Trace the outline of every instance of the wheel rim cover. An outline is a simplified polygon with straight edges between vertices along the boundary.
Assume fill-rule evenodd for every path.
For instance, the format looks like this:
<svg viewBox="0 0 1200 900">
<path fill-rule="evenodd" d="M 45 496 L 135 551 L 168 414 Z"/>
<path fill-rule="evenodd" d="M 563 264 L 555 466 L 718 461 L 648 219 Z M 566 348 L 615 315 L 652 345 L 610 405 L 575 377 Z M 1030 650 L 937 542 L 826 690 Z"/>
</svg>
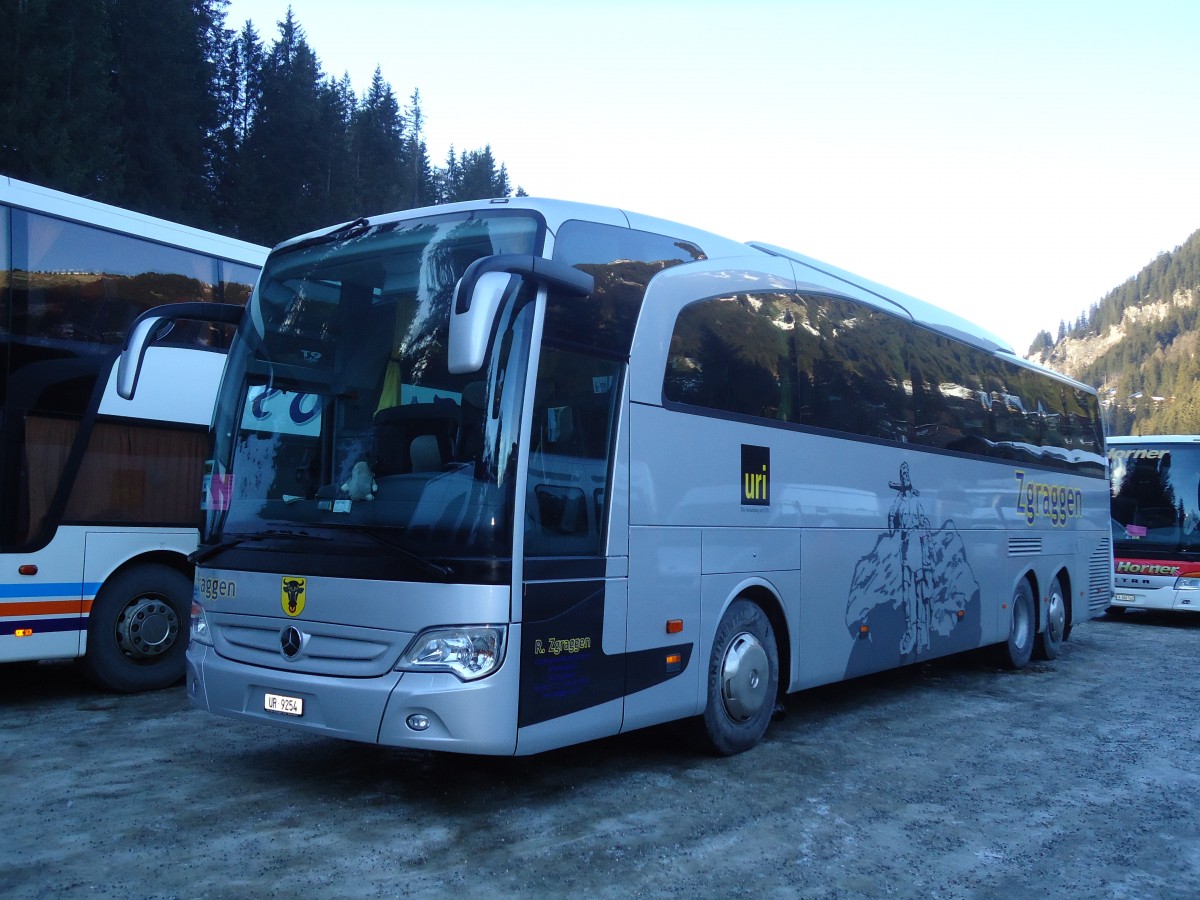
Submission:
<svg viewBox="0 0 1200 900">
<path fill-rule="evenodd" d="M 1061 640 L 1065 624 L 1065 605 L 1061 593 L 1055 591 L 1050 594 L 1048 613 L 1047 629 L 1052 640 L 1056 641 Z"/>
<path fill-rule="evenodd" d="M 172 607 L 161 599 L 150 597 L 139 597 L 132 601 L 123 612 L 117 623 L 116 629 L 117 639 L 122 651 L 128 656 L 139 659 L 155 657 L 167 651 L 173 644 L 180 628 L 179 618 Z"/>
<path fill-rule="evenodd" d="M 737 635 L 730 643 L 722 660 L 721 681 L 721 691 L 724 708 L 731 719 L 738 722 L 744 722 L 752 718 L 765 704 L 768 687 L 769 660 L 765 649 L 754 635 L 744 632 Z"/>
<path fill-rule="evenodd" d="M 1018 600 L 1015 604 L 1012 635 L 1014 643 L 1018 646 L 1024 646 L 1027 642 L 1029 638 L 1030 622 L 1030 617 L 1026 605 Z"/>
</svg>

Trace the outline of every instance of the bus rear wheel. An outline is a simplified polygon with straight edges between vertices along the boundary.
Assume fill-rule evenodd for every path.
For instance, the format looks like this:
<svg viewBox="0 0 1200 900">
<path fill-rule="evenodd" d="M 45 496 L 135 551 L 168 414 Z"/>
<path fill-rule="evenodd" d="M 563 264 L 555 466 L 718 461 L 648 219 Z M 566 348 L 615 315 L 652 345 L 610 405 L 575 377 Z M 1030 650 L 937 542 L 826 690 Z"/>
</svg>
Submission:
<svg viewBox="0 0 1200 900">
<path fill-rule="evenodd" d="M 715 636 L 708 669 L 707 705 L 703 717 L 703 733 L 709 748 L 721 755 L 733 755 L 750 749 L 762 738 L 774 712 L 779 682 L 778 652 L 773 630 L 767 616 L 759 606 L 744 598 L 733 601 L 723 616 Z"/>
<path fill-rule="evenodd" d="M 161 689 L 181 680 L 184 673 L 192 584 L 184 574 L 164 564 L 147 564 L 133 567 L 110 578 L 98 592 L 89 617 L 86 651 L 79 665 L 89 680 L 106 689 L 125 693 Z"/>
<path fill-rule="evenodd" d="M 1010 605 L 1011 613 L 1009 634 L 1006 640 L 995 646 L 995 660 L 1000 667 L 1015 670 L 1024 669 L 1031 660 L 1035 640 L 1036 626 L 1036 607 L 1032 589 L 1027 579 L 1022 579 L 1015 588 Z"/>
<path fill-rule="evenodd" d="M 1044 630 L 1037 635 L 1033 656 L 1041 660 L 1052 660 L 1057 658 L 1061 650 L 1062 643 L 1066 640 L 1068 631 L 1066 609 L 1066 599 L 1059 579 L 1055 578 L 1051 584 L 1047 600 L 1047 621 Z"/>
</svg>

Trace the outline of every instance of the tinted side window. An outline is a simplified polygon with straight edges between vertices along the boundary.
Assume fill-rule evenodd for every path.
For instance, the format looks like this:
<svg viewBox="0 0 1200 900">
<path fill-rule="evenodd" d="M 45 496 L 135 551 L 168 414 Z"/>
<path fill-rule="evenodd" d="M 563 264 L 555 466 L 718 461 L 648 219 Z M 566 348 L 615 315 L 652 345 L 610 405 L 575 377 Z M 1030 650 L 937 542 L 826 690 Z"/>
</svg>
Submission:
<svg viewBox="0 0 1200 900">
<path fill-rule="evenodd" d="M 659 272 L 669 267 L 706 258 L 703 250 L 694 244 L 663 235 L 572 219 L 562 225 L 556 237 L 553 258 L 592 274 L 596 281 L 596 289 L 590 297 L 555 297 L 548 308 L 544 328 L 545 337 L 554 341 L 579 344 L 619 355 L 627 355 L 648 282 Z"/>
<path fill-rule="evenodd" d="M 1092 394 L 880 310 L 839 298 L 785 293 L 724 295 L 690 304 L 680 312 L 671 341 L 663 387 L 663 400 L 737 415 L 1017 461 L 1082 468 L 1100 474 L 1102 438 L 1098 402 Z"/>
<path fill-rule="evenodd" d="M 156 305 L 179 301 L 212 300 L 217 277 L 217 260 L 201 255 L 49 217 L 17 211 L 13 218 L 13 261 L 18 289 L 14 304 L 13 332 L 18 336 L 48 341 L 78 353 L 98 352 L 99 346 L 122 343 L 128 326 L 138 314 Z"/>
<path fill-rule="evenodd" d="M 6 402 L 19 407 L 78 414 L 84 411 L 103 361 L 117 350 L 135 316 L 156 305 L 173 302 L 214 299 L 218 262 L 213 258 L 16 209 L 12 214 L 12 285 L 10 307 L 11 339 Z M 202 323 L 181 323 L 172 331 L 168 343 L 189 346 L 217 346 L 220 341 L 220 330 Z"/>
<path fill-rule="evenodd" d="M 10 317 L 12 278 L 10 258 L 10 209 L 0 204 L 0 337 L 3 341 L 0 351 L 0 399 L 5 395 L 8 366 L 8 339 L 10 335 Z"/>
<path fill-rule="evenodd" d="M 616 415 L 616 402 L 623 364 L 616 361 L 548 346 L 542 349 L 535 395 L 526 499 L 525 547 L 527 555 L 593 555 L 601 552 Z"/>
<path fill-rule="evenodd" d="M 875 310 L 835 298 L 776 293 L 727 295 L 689 305 L 681 312 L 671 343 L 664 386 L 665 399 L 760 418 L 898 440 L 907 440 L 911 416 L 903 385 L 903 337 L 894 326 L 895 319 Z"/>
<path fill-rule="evenodd" d="M 777 316 L 774 307 L 790 303 L 784 295 L 736 295 L 716 298 L 687 306 L 678 318 L 671 342 L 663 395 L 667 400 L 754 417 L 799 422 L 800 393 L 790 365 L 795 339 L 791 309 Z"/>
</svg>

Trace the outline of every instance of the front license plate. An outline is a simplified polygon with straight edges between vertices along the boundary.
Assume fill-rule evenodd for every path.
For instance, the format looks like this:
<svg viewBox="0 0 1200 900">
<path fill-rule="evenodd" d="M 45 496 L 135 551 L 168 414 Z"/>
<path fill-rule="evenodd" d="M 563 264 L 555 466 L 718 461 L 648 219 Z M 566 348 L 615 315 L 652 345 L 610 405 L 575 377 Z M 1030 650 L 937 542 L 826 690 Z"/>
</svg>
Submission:
<svg viewBox="0 0 1200 900">
<path fill-rule="evenodd" d="M 1119 602 L 1132 603 L 1137 601 L 1137 595 L 1126 593 L 1114 593 L 1114 600 Z"/>
<path fill-rule="evenodd" d="M 264 710 L 292 716 L 303 716 L 303 699 L 289 696 L 266 693 L 264 699 Z"/>
</svg>

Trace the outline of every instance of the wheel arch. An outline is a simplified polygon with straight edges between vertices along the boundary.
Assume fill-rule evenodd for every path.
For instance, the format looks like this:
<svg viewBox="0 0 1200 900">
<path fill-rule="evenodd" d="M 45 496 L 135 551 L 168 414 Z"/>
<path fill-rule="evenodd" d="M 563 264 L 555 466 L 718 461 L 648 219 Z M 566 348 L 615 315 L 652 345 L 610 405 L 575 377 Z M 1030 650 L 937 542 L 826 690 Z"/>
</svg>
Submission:
<svg viewBox="0 0 1200 900">
<path fill-rule="evenodd" d="M 176 551 L 163 549 L 140 553 L 124 560 L 107 573 L 102 583 L 106 583 L 130 570 L 144 565 L 161 564 L 173 568 L 188 579 L 194 578 L 194 568 L 190 563 L 186 555 Z"/>
<path fill-rule="evenodd" d="M 1046 597 L 1042 591 L 1048 591 L 1054 580 L 1058 580 L 1062 591 L 1068 625 L 1073 624 L 1073 606 L 1071 594 L 1071 579 L 1068 567 L 1064 564 L 1055 569 L 1044 582 L 1040 581 L 1035 570 L 1030 569 L 1024 575 L 1033 591 L 1036 605 L 1036 628 L 1038 633 L 1042 633 L 1045 629 L 1047 624 L 1047 608 Z"/>
<path fill-rule="evenodd" d="M 1072 588 L 1072 581 L 1069 569 L 1065 564 L 1059 568 L 1054 577 L 1058 579 L 1063 593 L 1063 597 L 1066 615 L 1066 622 L 1070 625 L 1074 623 Z"/>
</svg>

